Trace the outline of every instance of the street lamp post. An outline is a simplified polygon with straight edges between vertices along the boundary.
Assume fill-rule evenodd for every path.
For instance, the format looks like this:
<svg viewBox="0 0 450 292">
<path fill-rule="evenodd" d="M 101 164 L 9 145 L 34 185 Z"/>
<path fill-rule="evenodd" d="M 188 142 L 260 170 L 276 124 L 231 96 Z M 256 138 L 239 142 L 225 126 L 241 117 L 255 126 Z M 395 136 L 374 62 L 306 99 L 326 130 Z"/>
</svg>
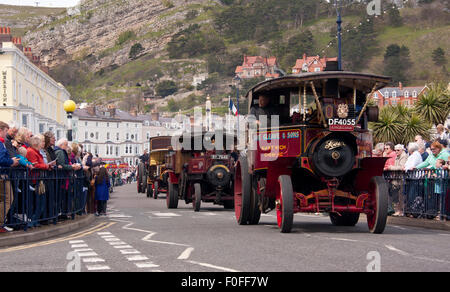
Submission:
<svg viewBox="0 0 450 292">
<path fill-rule="evenodd" d="M 237 124 L 237 132 L 239 135 L 239 87 L 241 80 L 241 78 L 237 75 L 233 78 L 233 82 L 236 88 L 237 102 L 236 106 L 237 110 L 237 115 L 238 119 Z"/>
<path fill-rule="evenodd" d="M 341 8 L 339 0 L 336 0 L 335 3 L 337 15 L 337 22 L 336 20 L 337 25 L 337 29 L 338 47 L 338 70 L 341 71 L 342 69 L 342 25 Z"/>
<path fill-rule="evenodd" d="M 66 100 L 64 103 L 63 107 L 67 114 L 68 126 L 67 138 L 70 143 L 72 140 L 72 114 L 75 110 L 76 109 L 76 105 L 74 101 L 70 100 Z"/>
</svg>

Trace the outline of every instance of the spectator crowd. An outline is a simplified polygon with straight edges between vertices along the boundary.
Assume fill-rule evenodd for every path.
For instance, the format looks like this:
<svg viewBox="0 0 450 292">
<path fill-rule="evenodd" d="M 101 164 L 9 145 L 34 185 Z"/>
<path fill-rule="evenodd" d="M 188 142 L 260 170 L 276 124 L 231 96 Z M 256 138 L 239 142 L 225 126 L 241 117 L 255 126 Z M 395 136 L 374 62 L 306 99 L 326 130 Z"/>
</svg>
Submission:
<svg viewBox="0 0 450 292">
<path fill-rule="evenodd" d="M 108 172 L 100 158 L 94 157 L 92 153 L 83 151 L 83 145 L 75 143 L 69 143 L 68 139 L 63 138 L 56 141 L 55 135 L 50 131 L 36 135 L 26 128 L 9 127 L 6 123 L 0 121 L 0 233 L 11 231 L 18 226 L 25 224 L 28 228 L 50 223 L 49 218 L 64 220 L 74 216 L 74 211 L 78 214 L 93 213 L 99 216 L 106 215 L 106 205 L 111 187 L 114 183 L 113 177 L 121 177 L 123 171 L 127 174 L 125 179 L 129 182 L 132 172 L 127 173 L 123 170 L 116 170 Z M 29 190 L 27 197 L 19 180 L 12 181 L 11 169 L 15 173 L 13 177 L 18 178 L 17 173 L 22 173 L 22 181 L 29 175 Z M 39 171 L 45 171 L 49 173 L 57 173 L 54 180 L 44 178 L 44 173 Z M 81 182 L 80 188 L 75 191 L 72 184 L 75 180 L 69 179 L 76 176 L 77 182 Z M 84 197 L 77 202 L 73 196 L 80 196 L 80 192 Z M 21 224 L 16 224 L 19 217 Z M 55 183 L 60 185 L 55 187 Z"/>
<path fill-rule="evenodd" d="M 446 196 L 445 191 L 441 186 L 444 179 L 448 185 L 448 176 L 450 169 L 450 150 L 449 146 L 450 134 L 448 130 L 441 124 L 437 126 L 437 133 L 432 137 L 431 141 L 425 141 L 422 136 L 417 135 L 414 142 L 410 142 L 406 147 L 400 144 L 395 145 L 391 142 L 379 143 L 374 147 L 373 154 L 374 157 L 386 157 L 387 159 L 384 168 L 385 173 L 400 172 L 410 173 L 415 172 L 415 178 L 433 178 L 436 183 L 434 194 Z M 391 208 L 390 213 L 395 216 L 404 216 L 404 182 L 405 176 L 397 176 L 398 179 L 390 179 L 390 200 L 389 207 Z"/>
</svg>

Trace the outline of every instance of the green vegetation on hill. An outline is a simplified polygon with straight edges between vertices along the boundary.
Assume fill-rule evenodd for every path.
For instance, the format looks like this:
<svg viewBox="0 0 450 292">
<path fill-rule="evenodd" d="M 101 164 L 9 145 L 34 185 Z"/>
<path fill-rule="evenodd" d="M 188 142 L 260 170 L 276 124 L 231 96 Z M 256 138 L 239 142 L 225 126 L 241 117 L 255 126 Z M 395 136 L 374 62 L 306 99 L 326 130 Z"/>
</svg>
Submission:
<svg viewBox="0 0 450 292">
<path fill-rule="evenodd" d="M 127 96 L 127 88 L 141 81 L 152 80 L 155 87 L 161 77 L 168 77 L 175 82 L 180 93 L 192 90 L 188 76 L 208 71 L 210 77 L 196 89 L 217 97 L 216 105 L 226 107 L 223 99 L 230 95 L 234 96 L 235 88 L 229 88 L 236 66 L 242 63 L 244 55 L 276 56 L 281 69 L 289 73 L 297 58 L 301 58 L 303 54 L 337 57 L 336 18 L 334 7 L 324 0 L 221 0 L 221 6 L 214 2 L 176 4 L 170 1 L 163 1 L 166 9 L 157 17 L 158 21 L 165 21 L 165 26 L 145 25 L 145 29 L 135 29 L 123 32 L 111 46 L 91 55 L 81 55 L 67 64 L 53 70 L 53 76 L 66 85 L 74 97 L 80 100 L 92 100 L 100 97 L 106 100 L 119 99 Z M 406 6 L 402 9 L 387 7 L 387 13 L 375 18 L 367 15 L 365 3 L 349 1 L 343 10 L 343 53 L 344 69 L 392 75 L 395 81 L 402 81 L 404 85 L 418 85 L 435 80 L 448 80 L 449 72 L 446 64 L 450 46 L 450 23 L 448 2 L 441 0 L 421 1 L 419 7 Z M 114 64 L 105 67 L 96 72 L 91 72 L 88 65 L 117 53 L 130 46 L 131 41 L 135 41 L 134 48 L 125 50 L 129 62 L 119 67 Z M 147 40 L 157 40 L 174 35 L 162 52 L 141 54 L 143 48 L 138 46 Z M 183 106 L 190 106 L 201 101 L 193 97 L 183 102 Z M 398 48 L 397 58 L 390 55 L 393 47 Z M 82 10 L 83 18 L 93 16 L 88 11 Z M 121 1 L 113 1 L 116 6 Z"/>
</svg>

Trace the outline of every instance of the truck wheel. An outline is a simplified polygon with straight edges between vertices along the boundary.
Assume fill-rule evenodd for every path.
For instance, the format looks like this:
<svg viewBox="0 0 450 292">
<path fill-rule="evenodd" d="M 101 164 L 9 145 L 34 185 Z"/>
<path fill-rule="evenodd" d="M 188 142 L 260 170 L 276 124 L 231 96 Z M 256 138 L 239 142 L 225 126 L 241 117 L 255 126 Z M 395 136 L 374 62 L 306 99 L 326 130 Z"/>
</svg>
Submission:
<svg viewBox="0 0 450 292">
<path fill-rule="evenodd" d="M 254 225 L 258 224 L 261 216 L 261 211 L 259 207 L 259 191 L 261 187 L 265 187 L 265 179 L 261 179 L 256 182 L 256 186 L 253 187 L 251 191 L 251 197 L 250 210 L 249 223 L 250 225 Z"/>
<path fill-rule="evenodd" d="M 386 224 L 387 220 L 388 208 L 388 186 L 384 178 L 380 177 L 373 177 L 369 184 L 369 197 L 368 202 L 370 211 L 367 215 L 368 226 L 371 233 L 380 234 L 384 231 Z"/>
<path fill-rule="evenodd" d="M 201 201 L 201 186 L 199 183 L 195 183 L 197 184 L 194 184 L 194 189 L 195 191 L 192 204 L 193 204 L 193 208 L 195 212 L 199 212 L 200 211 Z"/>
<path fill-rule="evenodd" d="M 157 181 L 154 182 L 153 198 L 156 199 L 158 198 L 158 191 L 159 185 Z"/>
<path fill-rule="evenodd" d="M 236 219 L 239 225 L 247 225 L 250 213 L 251 195 L 251 176 L 248 171 L 248 163 L 246 157 L 241 156 L 238 161 L 235 171 L 234 184 L 234 203 L 235 213 Z"/>
<path fill-rule="evenodd" d="M 176 184 L 171 183 L 169 179 L 168 185 L 168 189 L 166 197 L 166 203 L 168 208 L 171 209 L 176 209 L 178 206 L 178 185 Z"/>
<path fill-rule="evenodd" d="M 330 219 L 333 225 L 336 226 L 355 226 L 358 222 L 360 215 L 359 213 L 341 213 L 340 216 L 336 213 L 330 213 Z"/>
<path fill-rule="evenodd" d="M 279 193 L 277 196 L 277 208 L 276 206 L 277 214 L 277 219 L 278 225 L 282 233 L 290 233 L 293 225 L 293 189 L 291 180 L 290 176 L 286 175 L 281 175 L 278 180 L 279 184 Z"/>
<path fill-rule="evenodd" d="M 147 197 L 150 198 L 153 196 L 153 190 L 151 185 L 148 185 L 147 188 Z"/>
</svg>

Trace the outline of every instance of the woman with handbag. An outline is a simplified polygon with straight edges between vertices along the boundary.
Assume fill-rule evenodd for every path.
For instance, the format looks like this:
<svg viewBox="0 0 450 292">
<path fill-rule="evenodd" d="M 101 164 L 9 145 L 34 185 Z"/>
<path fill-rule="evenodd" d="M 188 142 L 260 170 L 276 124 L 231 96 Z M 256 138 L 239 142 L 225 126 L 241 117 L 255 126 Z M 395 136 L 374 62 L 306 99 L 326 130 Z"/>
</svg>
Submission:
<svg viewBox="0 0 450 292">
<path fill-rule="evenodd" d="M 28 201 L 28 213 L 31 220 L 30 227 L 34 227 L 39 226 L 38 222 L 41 218 L 44 213 L 45 209 L 46 201 L 45 197 L 46 191 L 45 185 L 42 179 L 40 181 L 39 178 L 44 175 L 39 171 L 46 170 L 50 170 L 56 165 L 56 161 L 53 161 L 48 164 L 44 162 L 44 159 L 40 151 L 44 146 L 44 139 L 39 136 L 30 137 L 30 146 L 27 150 L 26 158 L 32 163 L 35 169 L 31 170 L 31 178 L 30 191 Z"/>
</svg>

